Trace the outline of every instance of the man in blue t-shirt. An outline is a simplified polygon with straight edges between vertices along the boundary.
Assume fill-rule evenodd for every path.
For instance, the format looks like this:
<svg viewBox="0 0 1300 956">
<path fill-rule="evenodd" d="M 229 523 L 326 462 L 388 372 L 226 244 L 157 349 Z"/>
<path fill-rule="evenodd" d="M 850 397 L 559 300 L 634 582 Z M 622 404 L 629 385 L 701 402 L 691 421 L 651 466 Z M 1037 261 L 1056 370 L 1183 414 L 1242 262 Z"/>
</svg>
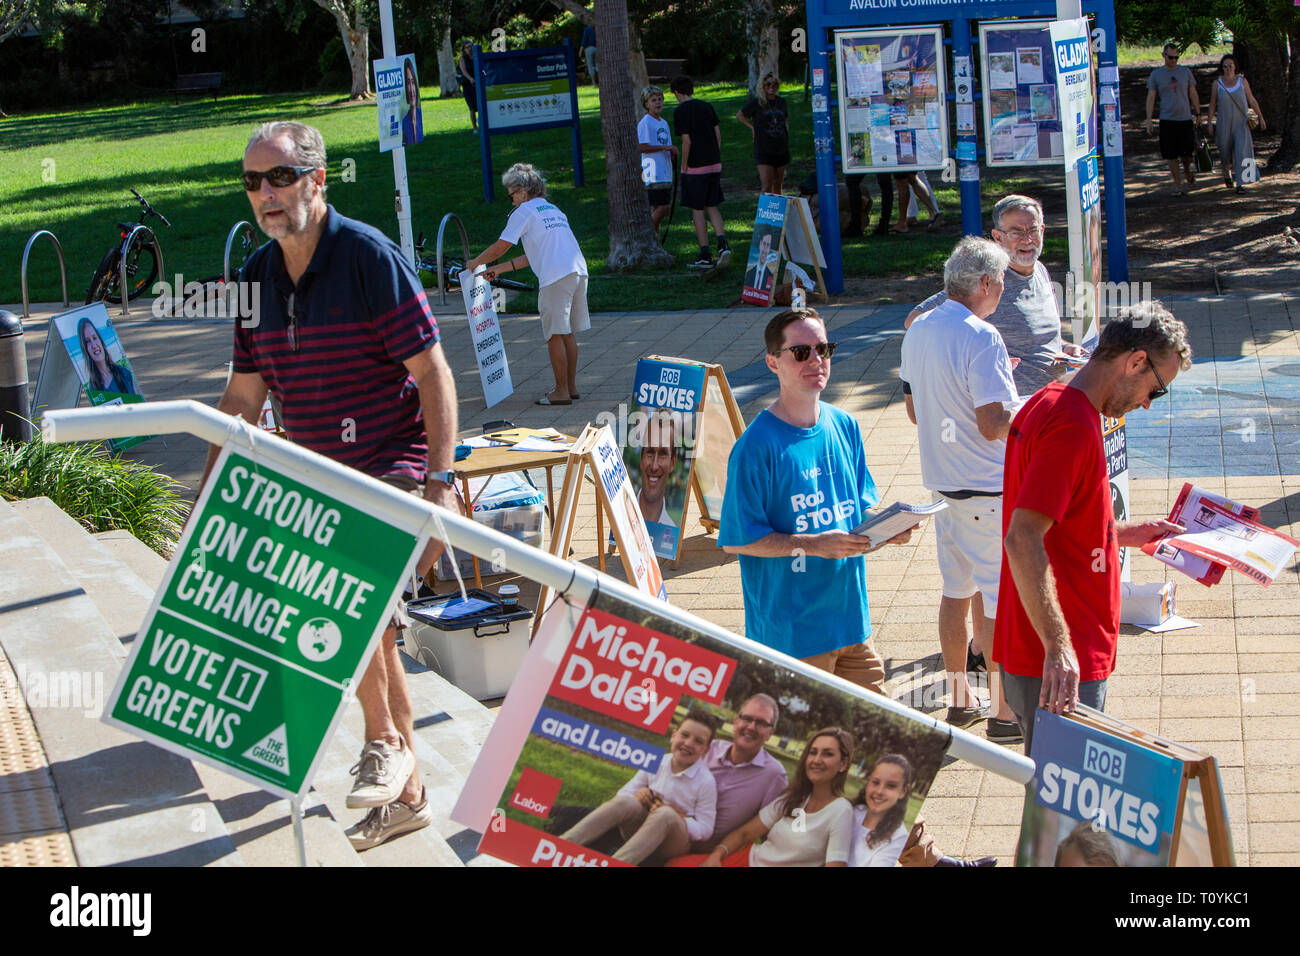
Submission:
<svg viewBox="0 0 1300 956">
<path fill-rule="evenodd" d="M 814 309 L 786 311 L 775 316 L 765 328 L 766 362 L 781 386 L 777 400 L 757 417 L 732 447 L 718 545 L 740 557 L 747 637 L 881 693 L 885 666 L 871 644 L 864 554 L 872 548 L 869 538 L 851 533 L 879 496 L 867 467 L 860 427 L 851 415 L 819 399 L 828 382 L 834 343 L 827 343 L 825 323 Z M 889 542 L 903 544 L 910 538 L 909 530 Z"/>
</svg>

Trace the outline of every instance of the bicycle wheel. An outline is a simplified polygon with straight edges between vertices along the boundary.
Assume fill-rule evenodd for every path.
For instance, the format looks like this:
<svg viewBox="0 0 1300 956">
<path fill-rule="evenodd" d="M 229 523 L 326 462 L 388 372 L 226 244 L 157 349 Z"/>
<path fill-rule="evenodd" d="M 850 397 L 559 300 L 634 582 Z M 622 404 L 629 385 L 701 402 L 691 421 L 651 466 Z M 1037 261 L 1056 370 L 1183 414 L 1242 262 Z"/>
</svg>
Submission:
<svg viewBox="0 0 1300 956">
<path fill-rule="evenodd" d="M 104 256 L 92 279 L 85 298 L 85 304 L 90 304 L 97 301 L 107 301 L 118 296 L 118 261 L 121 253 L 118 248 L 112 248 Z"/>
<path fill-rule="evenodd" d="M 155 244 L 152 240 L 138 238 L 132 244 L 125 254 L 128 300 L 134 300 L 153 286 L 158 274 L 158 257 Z"/>
</svg>

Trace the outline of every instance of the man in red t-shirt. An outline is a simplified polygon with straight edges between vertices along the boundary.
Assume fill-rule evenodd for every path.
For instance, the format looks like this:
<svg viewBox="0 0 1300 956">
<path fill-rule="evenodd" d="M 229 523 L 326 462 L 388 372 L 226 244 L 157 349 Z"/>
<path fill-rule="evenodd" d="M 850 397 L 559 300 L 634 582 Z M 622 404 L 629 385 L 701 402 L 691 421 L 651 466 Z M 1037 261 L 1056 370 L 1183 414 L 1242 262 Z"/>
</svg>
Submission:
<svg viewBox="0 0 1300 956">
<path fill-rule="evenodd" d="M 1031 753 L 1034 711 L 1041 706 L 1057 714 L 1075 709 L 1079 702 L 1102 710 L 1107 682 L 1115 663 L 1120 611 L 1120 547 L 1137 547 L 1166 533 L 1185 530 L 1165 520 L 1116 524 L 1099 416 L 1119 417 L 1166 394 L 1170 382 L 1192 363 L 1185 326 L 1160 304 L 1147 301 L 1107 323 L 1092 357 L 1068 384 L 1051 383 L 1034 395 L 1014 418 L 1008 438 L 1004 470 L 1003 553 L 993 655 L 1003 672 L 1005 695 L 1024 732 L 1026 753 Z"/>
</svg>

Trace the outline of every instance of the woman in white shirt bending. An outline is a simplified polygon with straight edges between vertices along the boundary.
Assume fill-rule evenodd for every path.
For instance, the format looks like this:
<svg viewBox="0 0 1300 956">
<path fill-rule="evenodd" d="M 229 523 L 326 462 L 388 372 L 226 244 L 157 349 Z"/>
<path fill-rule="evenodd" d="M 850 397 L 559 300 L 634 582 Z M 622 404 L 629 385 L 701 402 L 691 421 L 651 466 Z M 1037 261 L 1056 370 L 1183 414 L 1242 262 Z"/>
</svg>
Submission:
<svg viewBox="0 0 1300 956">
<path fill-rule="evenodd" d="M 845 866 L 848 859 L 853 816 L 852 807 L 843 794 L 854 745 L 853 736 L 837 726 L 817 730 L 806 746 L 789 789 L 740 828 L 727 835 L 701 865 L 708 866 Z M 765 842 L 754 847 L 750 844 L 765 836 Z"/>
<path fill-rule="evenodd" d="M 568 405 L 579 397 L 576 383 L 577 345 L 574 333 L 591 328 L 586 296 L 588 276 L 587 264 L 565 215 L 546 199 L 546 184 L 539 172 L 531 164 L 514 164 L 502 175 L 502 183 L 515 207 L 499 239 L 466 266 L 471 273 L 480 265 L 496 261 L 517 243 L 523 244 L 524 254 L 491 266 L 485 274 L 489 282 L 500 274 L 530 266 L 539 280 L 538 308 L 555 380 L 555 389 L 535 401 L 539 405 Z"/>
<path fill-rule="evenodd" d="M 888 754 L 878 760 L 868 776 L 853 808 L 854 825 L 848 866 L 861 867 L 885 867 L 895 865 L 907 842 L 909 830 L 903 823 L 914 778 L 913 770 L 908 760 L 900 754 Z"/>
</svg>

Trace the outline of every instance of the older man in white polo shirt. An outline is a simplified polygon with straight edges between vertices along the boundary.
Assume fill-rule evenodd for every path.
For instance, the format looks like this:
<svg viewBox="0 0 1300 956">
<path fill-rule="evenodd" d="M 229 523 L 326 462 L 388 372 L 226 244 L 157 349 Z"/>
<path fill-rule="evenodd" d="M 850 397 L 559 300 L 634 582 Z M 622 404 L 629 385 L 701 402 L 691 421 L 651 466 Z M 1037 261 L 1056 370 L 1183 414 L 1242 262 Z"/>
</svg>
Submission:
<svg viewBox="0 0 1300 956">
<path fill-rule="evenodd" d="M 1001 556 L 1001 501 L 1006 435 L 1019 400 L 1003 336 L 984 319 L 999 306 L 1009 254 L 990 240 L 964 236 L 944 265 L 946 301 L 911 324 L 903 340 L 901 370 L 908 416 L 918 427 L 923 484 L 949 505 L 935 517 L 939 563 L 943 581 L 939 620 L 940 638 L 952 701 L 946 718 L 950 724 L 966 728 L 990 716 L 972 692 L 966 670 L 966 618 L 973 595 L 983 596 L 983 628 L 991 636 L 996 612 Z M 990 726 L 990 739 L 1018 738 L 1013 715 L 1008 714 L 1006 733 L 1001 720 Z"/>
</svg>

